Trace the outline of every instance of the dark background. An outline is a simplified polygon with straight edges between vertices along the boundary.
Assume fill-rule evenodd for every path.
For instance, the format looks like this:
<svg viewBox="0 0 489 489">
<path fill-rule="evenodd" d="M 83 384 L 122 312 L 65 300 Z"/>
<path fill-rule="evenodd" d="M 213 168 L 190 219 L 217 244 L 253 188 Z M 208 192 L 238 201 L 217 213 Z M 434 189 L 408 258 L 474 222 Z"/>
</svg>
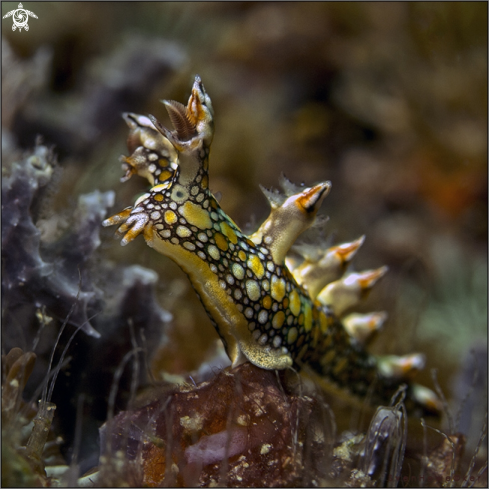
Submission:
<svg viewBox="0 0 489 489">
<path fill-rule="evenodd" d="M 221 207 L 242 227 L 255 226 L 267 215 L 268 206 L 257 185 L 277 186 L 280 171 L 293 181 L 309 184 L 328 179 L 334 185 L 321 210 L 330 218 L 326 229 L 332 242 L 349 241 L 366 234 L 366 241 L 353 266 L 359 270 L 389 265 L 389 274 L 371 295 L 362 310 L 388 310 L 390 320 L 373 346 L 373 351 L 403 354 L 417 350 L 427 353 L 427 368 L 420 381 L 431 385 L 430 368 L 438 367 L 440 383 L 456 412 L 460 403 L 460 376 L 473 370 L 472 348 L 485 362 L 487 334 L 487 4 L 483 2 L 337 3 L 278 3 L 28 2 L 23 5 L 39 17 L 29 19 L 29 32 L 11 31 L 11 19 L 2 19 L 2 119 L 4 140 L 25 150 L 33 147 L 37 134 L 56 149 L 63 172 L 56 193 L 43 217 L 73 204 L 77 195 L 97 189 L 117 191 L 113 214 L 132 203 L 135 196 L 147 187 L 140 178 L 121 185 L 119 156 L 125 153 L 126 127 L 120 115 L 123 111 L 154 114 L 167 124 L 162 98 L 186 102 L 195 73 L 200 75 L 214 104 L 216 131 L 211 155 L 210 184 L 212 191 L 222 193 Z M 124 249 L 112 239 L 113 229 L 103 230 L 99 259 L 140 264 L 159 272 L 158 301 L 175 318 L 167 330 L 171 341 L 157 352 L 151 363 L 155 377 L 163 370 L 182 375 L 198 367 L 212 349 L 217 335 L 182 271 L 146 246 L 141 238 Z M 1 15 L 18 7 L 16 2 L 4 2 Z"/>
</svg>

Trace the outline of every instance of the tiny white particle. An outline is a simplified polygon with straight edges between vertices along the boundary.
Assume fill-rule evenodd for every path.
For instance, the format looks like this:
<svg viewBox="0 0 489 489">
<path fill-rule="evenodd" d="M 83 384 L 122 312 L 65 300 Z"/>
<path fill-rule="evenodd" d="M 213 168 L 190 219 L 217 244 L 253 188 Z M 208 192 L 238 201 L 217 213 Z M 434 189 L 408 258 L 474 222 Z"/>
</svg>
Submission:
<svg viewBox="0 0 489 489">
<path fill-rule="evenodd" d="M 272 446 L 271 444 L 263 444 L 260 450 L 260 454 L 263 455 L 268 454 Z"/>
</svg>

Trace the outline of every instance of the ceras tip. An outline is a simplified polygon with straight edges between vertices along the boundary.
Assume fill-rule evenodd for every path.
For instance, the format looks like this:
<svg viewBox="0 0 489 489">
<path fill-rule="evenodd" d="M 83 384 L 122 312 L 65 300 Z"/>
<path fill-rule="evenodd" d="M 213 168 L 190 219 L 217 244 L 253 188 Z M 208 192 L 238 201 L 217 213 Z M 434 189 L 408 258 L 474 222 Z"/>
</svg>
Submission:
<svg viewBox="0 0 489 489">
<path fill-rule="evenodd" d="M 341 277 L 347 265 L 352 259 L 364 241 L 364 236 L 350 243 L 345 243 L 322 250 L 318 247 L 314 248 L 310 246 L 306 247 L 302 252 L 305 255 L 302 263 L 298 264 L 291 263 L 293 267 L 291 270 L 296 280 L 308 290 L 310 296 L 314 299 L 325 286 Z M 299 253 L 301 253 L 301 248 L 299 247 Z"/>
<path fill-rule="evenodd" d="M 373 337 L 375 333 L 381 329 L 387 318 L 387 312 L 373 312 L 365 314 L 352 313 L 343 318 L 343 324 L 347 332 L 358 342 L 363 345 L 367 344 L 369 340 Z"/>
<path fill-rule="evenodd" d="M 352 280 L 358 280 L 358 283 L 362 289 L 366 291 L 370 289 L 377 283 L 379 279 L 383 277 L 388 271 L 388 266 L 383 266 L 378 269 L 369 271 L 368 272 L 364 272 L 360 274 Z"/>
<path fill-rule="evenodd" d="M 102 223 L 103 226 L 106 227 L 119 224 L 126 221 L 130 214 L 132 210 L 132 207 L 128 207 L 119 213 L 104 220 Z"/>
<path fill-rule="evenodd" d="M 249 238 L 256 244 L 264 243 L 270 247 L 270 251 L 276 263 L 284 263 L 286 255 L 300 234 L 310 227 L 313 223 L 317 212 L 330 187 L 329 182 L 325 182 L 309 188 L 301 188 L 300 192 L 288 197 L 277 191 L 262 189 L 271 206 L 271 211 L 269 216 L 255 233 Z"/>
<path fill-rule="evenodd" d="M 331 248 L 330 250 L 335 252 L 339 259 L 340 259 L 344 262 L 349 262 L 354 256 L 359 249 L 363 244 L 365 240 L 365 236 L 363 235 L 358 239 L 354 241 L 349 243 L 345 243 Z"/>
<path fill-rule="evenodd" d="M 341 279 L 327 285 L 319 294 L 317 298 L 322 304 L 332 307 L 335 313 L 341 316 L 346 310 L 358 303 L 381 277 L 384 276 L 389 268 L 385 266 L 375 270 L 366 271 L 362 273 L 350 273 Z"/>
<path fill-rule="evenodd" d="M 442 412 L 443 408 L 442 404 L 434 392 L 430 389 L 422 385 L 416 383 L 412 383 L 411 386 L 412 395 L 416 402 L 421 405 L 424 409 L 433 414 L 438 415 Z"/>
<path fill-rule="evenodd" d="M 424 368 L 426 360 L 425 355 L 418 353 L 414 353 L 401 356 L 393 355 L 378 356 L 377 359 L 379 372 L 385 377 L 400 380 L 407 380 L 413 377 L 417 373 Z"/>
<path fill-rule="evenodd" d="M 327 181 L 328 182 L 321 183 L 302 192 L 297 200 L 297 205 L 301 207 L 305 212 L 310 213 L 316 213 L 318 210 L 323 199 L 329 192 L 331 188 L 331 183 Z"/>
</svg>

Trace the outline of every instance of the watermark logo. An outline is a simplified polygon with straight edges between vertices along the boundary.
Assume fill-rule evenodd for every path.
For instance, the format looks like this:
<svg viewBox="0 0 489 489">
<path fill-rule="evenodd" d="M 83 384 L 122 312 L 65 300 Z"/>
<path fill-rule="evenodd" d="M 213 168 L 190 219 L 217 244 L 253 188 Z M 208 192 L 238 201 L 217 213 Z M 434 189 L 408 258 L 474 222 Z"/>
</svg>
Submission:
<svg viewBox="0 0 489 489">
<path fill-rule="evenodd" d="M 23 27 L 27 31 L 29 30 L 28 21 L 29 16 L 37 19 L 39 17 L 32 12 L 28 10 L 24 9 L 22 3 L 19 3 L 18 8 L 9 12 L 3 16 L 3 19 L 12 16 L 13 21 L 12 30 L 15 31 L 17 27 L 21 31 Z"/>
</svg>

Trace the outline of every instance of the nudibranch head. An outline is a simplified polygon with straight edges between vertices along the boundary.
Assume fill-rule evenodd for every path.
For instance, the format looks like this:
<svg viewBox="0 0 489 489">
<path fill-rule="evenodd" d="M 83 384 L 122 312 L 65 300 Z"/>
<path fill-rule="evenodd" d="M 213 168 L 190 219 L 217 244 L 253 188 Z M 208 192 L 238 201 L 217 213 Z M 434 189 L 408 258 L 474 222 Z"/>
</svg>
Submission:
<svg viewBox="0 0 489 489">
<path fill-rule="evenodd" d="M 143 231 L 149 245 L 163 242 L 180 243 L 186 233 L 195 234 L 213 226 L 212 217 L 219 214 L 218 206 L 208 189 L 208 157 L 213 134 L 213 110 L 211 101 L 198 75 L 195 79 L 187 106 L 174 101 L 164 101 L 175 130 L 170 131 L 151 115 L 147 117 L 129 113 L 124 114 L 124 118 L 130 129 L 127 146 L 132 153 L 129 157 L 122 157 L 123 167 L 126 173 L 122 180 L 126 180 L 134 174 L 145 177 L 153 187 L 137 200 L 133 208 L 106 220 L 103 225 L 122 224 L 119 229 L 119 234 L 125 235 L 121 244 L 127 244 Z M 195 249 L 194 245 L 185 241 L 187 247 Z"/>
</svg>

